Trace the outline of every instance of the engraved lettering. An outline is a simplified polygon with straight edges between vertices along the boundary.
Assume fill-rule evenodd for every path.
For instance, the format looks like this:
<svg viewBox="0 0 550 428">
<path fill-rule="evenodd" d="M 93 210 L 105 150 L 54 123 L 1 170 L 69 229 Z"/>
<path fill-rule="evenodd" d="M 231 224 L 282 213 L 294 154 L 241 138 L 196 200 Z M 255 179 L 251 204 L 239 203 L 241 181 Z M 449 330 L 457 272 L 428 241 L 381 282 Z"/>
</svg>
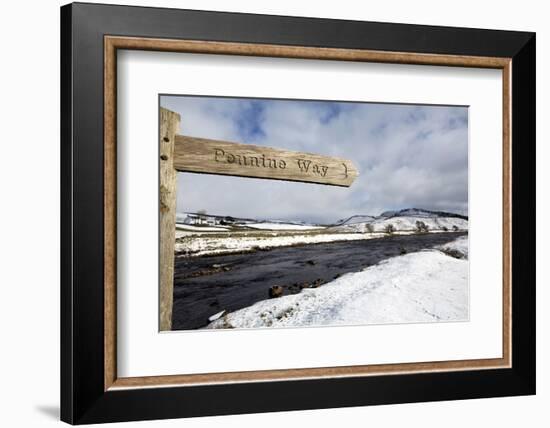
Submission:
<svg viewBox="0 0 550 428">
<path fill-rule="evenodd" d="M 229 164 L 237 164 L 242 166 L 255 167 L 259 168 L 261 167 L 265 168 L 278 169 L 276 168 L 284 169 L 288 166 L 285 160 L 274 158 L 267 158 L 264 153 L 259 156 L 243 155 L 226 152 L 222 149 L 216 148 L 214 151 L 214 158 L 215 162 L 225 162 Z"/>
<path fill-rule="evenodd" d="M 218 162 L 222 162 L 224 154 L 225 154 L 224 150 L 216 148 L 215 151 L 215 161 Z M 221 158 L 222 158 L 222 159 L 218 159 Z"/>
<path fill-rule="evenodd" d="M 249 156 L 248 158 L 250 163 L 250 166 L 254 166 L 254 163 L 256 167 L 258 167 L 260 166 L 258 157 L 253 156 Z"/>
<path fill-rule="evenodd" d="M 214 174 L 273 179 L 290 181 L 309 182 L 349 187 L 358 174 L 352 162 L 344 159 L 316 154 L 295 152 L 268 147 L 194 138 L 182 136 L 177 136 L 176 152 L 174 158 L 174 168 L 178 171 L 203 172 Z"/>
<path fill-rule="evenodd" d="M 215 162 L 219 162 L 254 168 L 287 169 L 288 164 L 286 160 L 275 157 L 271 158 L 266 156 L 265 154 L 249 155 L 228 152 L 219 148 L 214 148 L 214 158 Z M 317 175 L 321 177 L 327 177 L 329 166 L 315 163 L 312 160 L 304 158 L 295 159 L 296 163 L 296 166 L 301 173 L 311 175 Z M 343 163 L 345 169 L 347 169 L 347 165 Z"/>
<path fill-rule="evenodd" d="M 308 172 L 311 161 L 307 160 L 299 159 L 297 161 L 300 171 L 303 172 L 307 173 Z"/>
</svg>

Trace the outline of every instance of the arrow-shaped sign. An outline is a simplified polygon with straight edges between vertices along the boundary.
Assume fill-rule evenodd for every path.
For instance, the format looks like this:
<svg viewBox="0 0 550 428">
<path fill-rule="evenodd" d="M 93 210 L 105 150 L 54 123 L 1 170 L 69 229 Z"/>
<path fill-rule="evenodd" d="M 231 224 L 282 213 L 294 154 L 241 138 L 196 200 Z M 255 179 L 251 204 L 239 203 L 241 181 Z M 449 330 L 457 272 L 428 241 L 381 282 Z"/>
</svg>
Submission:
<svg viewBox="0 0 550 428">
<path fill-rule="evenodd" d="M 243 144 L 177 135 L 175 140 L 173 168 L 180 171 L 238 176 L 315 183 L 348 187 L 352 184 L 358 174 L 357 170 L 350 160 L 307 153 L 296 152 L 262 146 Z"/>
</svg>

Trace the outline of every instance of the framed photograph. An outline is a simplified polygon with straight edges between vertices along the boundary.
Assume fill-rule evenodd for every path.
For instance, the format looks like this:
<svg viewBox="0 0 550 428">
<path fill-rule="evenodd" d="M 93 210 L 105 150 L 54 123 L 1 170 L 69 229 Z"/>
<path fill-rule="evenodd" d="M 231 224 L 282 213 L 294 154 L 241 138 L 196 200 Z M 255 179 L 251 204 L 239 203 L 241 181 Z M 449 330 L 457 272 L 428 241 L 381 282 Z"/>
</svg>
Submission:
<svg viewBox="0 0 550 428">
<path fill-rule="evenodd" d="M 61 157 L 62 216 L 61 351 L 61 420 L 75 424 L 535 394 L 535 39 L 533 33 L 75 3 L 61 8 Z"/>
</svg>

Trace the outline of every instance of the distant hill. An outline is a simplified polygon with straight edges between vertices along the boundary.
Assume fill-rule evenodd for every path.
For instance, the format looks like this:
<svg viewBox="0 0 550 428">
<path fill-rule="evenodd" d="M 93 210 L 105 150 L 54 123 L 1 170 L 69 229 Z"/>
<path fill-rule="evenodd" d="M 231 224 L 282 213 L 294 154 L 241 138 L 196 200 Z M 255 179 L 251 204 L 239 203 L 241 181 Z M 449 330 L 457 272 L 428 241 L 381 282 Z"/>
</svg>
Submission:
<svg viewBox="0 0 550 428">
<path fill-rule="evenodd" d="M 354 215 L 348 218 L 339 220 L 335 223 L 332 225 L 334 226 L 346 224 L 365 223 L 367 223 L 375 220 L 379 217 L 368 215 Z"/>
<path fill-rule="evenodd" d="M 388 218 L 402 216 L 413 216 L 431 218 L 439 217 L 442 218 L 460 218 L 464 220 L 468 220 L 468 216 L 463 215 L 459 214 L 442 211 L 436 211 L 424 209 L 414 208 L 407 208 L 402 210 L 394 211 L 386 211 L 379 216 Z"/>
<path fill-rule="evenodd" d="M 384 212 L 378 216 L 368 215 L 354 215 L 348 218 L 339 220 L 331 226 L 348 225 L 362 223 L 370 223 L 379 220 L 400 217 L 431 218 L 431 219 L 438 218 L 456 218 L 464 220 L 468 220 L 468 216 L 459 214 L 441 211 L 434 211 L 425 209 L 413 208 L 408 208 L 400 210 L 388 211 Z"/>
<path fill-rule="evenodd" d="M 360 215 L 355 215 L 345 219 L 341 220 L 333 225 L 328 227 L 329 230 L 343 232 L 385 232 L 389 231 L 404 232 L 450 231 L 468 231 L 468 217 L 463 215 L 448 212 L 436 211 L 414 208 L 409 208 L 401 210 L 385 212 L 378 216 Z"/>
</svg>

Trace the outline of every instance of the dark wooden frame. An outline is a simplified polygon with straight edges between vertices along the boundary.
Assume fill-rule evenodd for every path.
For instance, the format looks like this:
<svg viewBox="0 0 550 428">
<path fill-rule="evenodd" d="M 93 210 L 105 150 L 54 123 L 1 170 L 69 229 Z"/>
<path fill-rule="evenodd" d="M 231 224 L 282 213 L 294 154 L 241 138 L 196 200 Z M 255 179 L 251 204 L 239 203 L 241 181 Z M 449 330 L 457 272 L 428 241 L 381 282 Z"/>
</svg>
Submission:
<svg viewBox="0 0 550 428">
<path fill-rule="evenodd" d="M 529 394 L 535 393 L 535 35 L 530 33 L 226 13 L 85 4 L 72 4 L 61 8 L 61 187 L 62 193 L 61 214 L 61 419 L 72 424 L 288 410 Z M 119 48 L 330 59 L 502 68 L 504 87 L 504 224 L 505 300 L 503 333 L 505 346 L 502 360 L 481 364 L 459 362 L 453 367 L 430 362 L 413 365 L 361 366 L 338 372 L 333 368 L 255 372 L 225 376 L 199 375 L 194 380 L 185 376 L 117 379 L 115 360 L 115 235 L 116 179 L 114 142 L 116 125 L 114 52 Z"/>
</svg>

